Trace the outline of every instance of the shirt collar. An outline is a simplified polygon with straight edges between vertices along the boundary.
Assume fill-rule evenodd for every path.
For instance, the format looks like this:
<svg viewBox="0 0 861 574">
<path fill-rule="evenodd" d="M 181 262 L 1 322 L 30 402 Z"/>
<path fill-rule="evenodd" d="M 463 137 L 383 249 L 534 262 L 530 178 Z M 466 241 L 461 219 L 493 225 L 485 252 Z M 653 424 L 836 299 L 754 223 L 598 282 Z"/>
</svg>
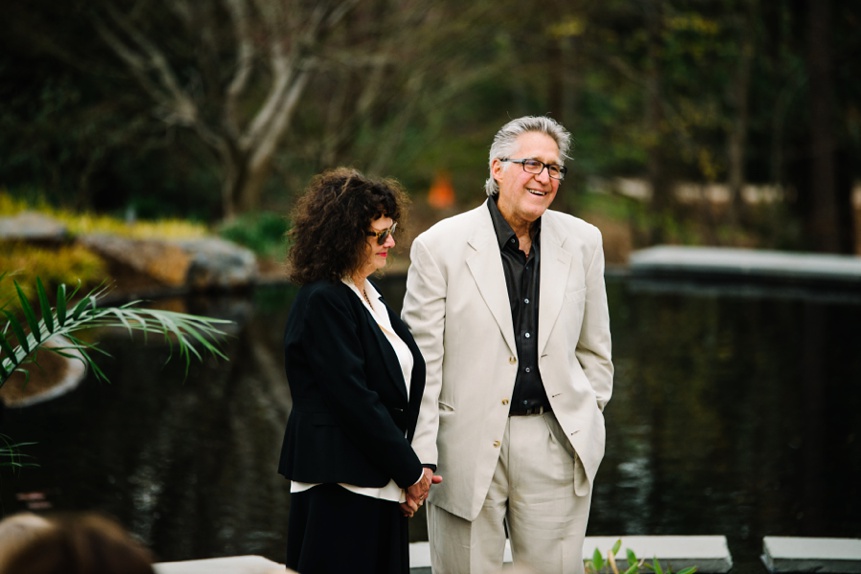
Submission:
<svg viewBox="0 0 861 574">
<path fill-rule="evenodd" d="M 487 203 L 490 212 L 496 235 L 498 244 L 501 250 L 508 244 L 512 237 L 517 238 L 510 224 L 505 219 L 499 210 L 497 203 L 498 199 L 498 194 L 490 197 Z M 541 219 L 540 217 L 531 225 L 531 235 L 533 240 L 539 235 L 541 227 Z"/>
</svg>

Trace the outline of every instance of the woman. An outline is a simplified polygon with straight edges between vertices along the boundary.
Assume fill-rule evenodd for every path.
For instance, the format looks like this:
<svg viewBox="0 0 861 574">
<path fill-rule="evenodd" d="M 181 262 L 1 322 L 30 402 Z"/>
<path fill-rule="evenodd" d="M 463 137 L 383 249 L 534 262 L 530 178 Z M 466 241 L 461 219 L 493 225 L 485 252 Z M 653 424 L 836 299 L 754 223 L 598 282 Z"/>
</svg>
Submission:
<svg viewBox="0 0 861 574">
<path fill-rule="evenodd" d="M 406 195 L 395 181 L 369 179 L 353 169 L 339 168 L 314 177 L 294 209 L 289 258 L 291 280 L 301 286 L 289 316 L 285 336 L 285 366 L 293 402 L 281 452 L 279 472 L 291 481 L 291 505 L 289 517 L 286 566 L 302 574 L 351 572 L 402 573 L 409 572 L 407 518 L 422 504 L 432 480 L 431 470 L 425 470 L 410 446 L 425 382 L 425 364 L 405 324 L 389 309 L 368 277 L 385 266 Z"/>
</svg>

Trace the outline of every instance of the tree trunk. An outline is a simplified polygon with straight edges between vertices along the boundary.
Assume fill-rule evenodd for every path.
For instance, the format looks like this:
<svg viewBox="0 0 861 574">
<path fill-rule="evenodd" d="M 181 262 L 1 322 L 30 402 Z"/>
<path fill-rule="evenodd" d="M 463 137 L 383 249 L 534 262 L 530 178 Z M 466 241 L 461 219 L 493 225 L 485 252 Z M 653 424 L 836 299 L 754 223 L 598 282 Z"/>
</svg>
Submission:
<svg viewBox="0 0 861 574">
<path fill-rule="evenodd" d="M 730 208 L 730 223 L 734 226 L 744 219 L 744 203 L 742 194 L 746 182 L 745 173 L 746 140 L 749 121 L 749 94 L 752 66 L 755 47 L 755 18 L 758 2 L 754 0 L 749 0 L 745 14 L 741 19 L 741 54 L 731 92 L 731 98 L 735 111 L 728 139 L 728 185 L 731 199 Z"/>
<path fill-rule="evenodd" d="M 833 109 L 833 70 L 830 46 L 832 28 L 831 23 L 831 0 L 808 0 L 809 11 L 808 46 L 808 60 L 810 95 L 811 191 L 811 206 L 806 227 L 812 239 L 814 250 L 825 252 L 840 252 L 840 222 L 837 211 L 836 188 L 835 141 L 832 113 Z"/>
<path fill-rule="evenodd" d="M 663 133 L 663 125 L 664 121 L 662 95 L 662 50 L 663 0 L 650 0 L 646 4 L 646 24 L 648 36 L 648 68 L 646 77 L 647 95 L 645 115 L 648 136 L 647 151 L 648 156 L 647 175 L 651 190 L 651 205 L 654 218 L 649 232 L 651 244 L 664 242 L 664 220 L 668 216 L 671 205 L 670 191 L 665 171 Z"/>
</svg>

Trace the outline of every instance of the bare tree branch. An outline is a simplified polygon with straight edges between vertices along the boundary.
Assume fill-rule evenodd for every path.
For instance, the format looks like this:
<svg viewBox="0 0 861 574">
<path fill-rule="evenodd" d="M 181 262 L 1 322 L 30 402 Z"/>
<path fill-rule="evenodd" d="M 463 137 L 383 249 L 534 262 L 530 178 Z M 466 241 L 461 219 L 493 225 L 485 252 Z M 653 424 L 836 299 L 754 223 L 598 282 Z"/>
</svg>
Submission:
<svg viewBox="0 0 861 574">
<path fill-rule="evenodd" d="M 178 80 L 162 51 L 128 20 L 113 7 L 108 5 L 107 9 L 110 17 L 122 30 L 136 44 L 143 54 L 143 61 L 150 65 L 144 67 L 144 73 L 149 69 L 154 71 L 160 81 L 161 88 L 165 90 L 169 97 L 162 97 L 161 102 L 170 112 L 167 121 L 181 125 L 193 125 L 197 120 L 198 110 L 192 98 L 182 90 Z M 141 61 L 140 57 L 134 55 L 133 60 Z"/>
<path fill-rule="evenodd" d="M 227 88 L 225 96 L 225 107 L 224 118 L 226 127 L 235 138 L 240 132 L 237 114 L 238 100 L 245 90 L 252 71 L 255 52 L 254 46 L 251 36 L 251 27 L 247 8 L 245 0 L 225 0 L 225 4 L 231 14 L 238 45 L 238 52 L 235 72 Z"/>
</svg>

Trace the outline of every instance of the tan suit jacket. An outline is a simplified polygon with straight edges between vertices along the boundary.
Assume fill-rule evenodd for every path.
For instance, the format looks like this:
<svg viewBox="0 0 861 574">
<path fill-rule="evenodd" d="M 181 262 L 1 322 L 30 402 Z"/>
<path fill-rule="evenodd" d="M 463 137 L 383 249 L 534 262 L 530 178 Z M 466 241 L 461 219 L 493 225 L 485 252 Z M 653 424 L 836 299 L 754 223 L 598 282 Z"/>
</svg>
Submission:
<svg viewBox="0 0 861 574">
<path fill-rule="evenodd" d="M 423 463 L 437 463 L 437 473 L 443 476 L 442 484 L 431 489 L 430 502 L 469 521 L 475 519 L 488 492 L 499 455 L 518 367 L 513 326 L 500 252 L 488 207 L 484 205 L 436 224 L 413 241 L 402 317 L 410 328 L 427 363 L 427 381 L 412 446 Z M 539 317 L 539 368 L 552 409 L 582 465 L 582 480 L 571 486 L 581 494 L 587 494 L 604 453 L 605 433 L 603 409 L 611 397 L 613 369 L 601 234 L 596 227 L 569 215 L 548 210 L 542 217 Z"/>
</svg>

